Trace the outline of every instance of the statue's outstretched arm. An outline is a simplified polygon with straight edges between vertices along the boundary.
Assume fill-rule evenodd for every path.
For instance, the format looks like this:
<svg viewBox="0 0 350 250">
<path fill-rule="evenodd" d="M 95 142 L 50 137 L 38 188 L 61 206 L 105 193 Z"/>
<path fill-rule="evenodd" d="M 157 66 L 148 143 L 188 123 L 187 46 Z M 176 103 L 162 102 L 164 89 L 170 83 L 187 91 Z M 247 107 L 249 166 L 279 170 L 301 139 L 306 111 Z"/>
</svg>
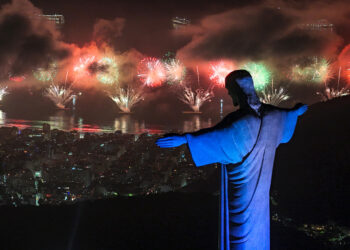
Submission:
<svg viewBox="0 0 350 250">
<path fill-rule="evenodd" d="M 156 143 L 159 147 L 164 148 L 168 148 L 177 147 L 182 145 L 188 142 L 185 135 L 171 135 L 173 136 L 168 136 L 161 138 L 157 139 Z"/>
</svg>

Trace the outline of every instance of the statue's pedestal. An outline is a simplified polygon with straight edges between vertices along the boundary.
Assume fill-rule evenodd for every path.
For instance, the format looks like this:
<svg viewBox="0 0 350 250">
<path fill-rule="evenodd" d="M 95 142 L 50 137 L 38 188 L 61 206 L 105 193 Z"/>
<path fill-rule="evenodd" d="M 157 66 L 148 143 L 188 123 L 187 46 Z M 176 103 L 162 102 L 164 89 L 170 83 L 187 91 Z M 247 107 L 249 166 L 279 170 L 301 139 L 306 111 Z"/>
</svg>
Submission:
<svg viewBox="0 0 350 250">
<path fill-rule="evenodd" d="M 181 113 L 186 114 L 202 114 L 202 112 L 198 111 L 184 111 Z"/>
</svg>

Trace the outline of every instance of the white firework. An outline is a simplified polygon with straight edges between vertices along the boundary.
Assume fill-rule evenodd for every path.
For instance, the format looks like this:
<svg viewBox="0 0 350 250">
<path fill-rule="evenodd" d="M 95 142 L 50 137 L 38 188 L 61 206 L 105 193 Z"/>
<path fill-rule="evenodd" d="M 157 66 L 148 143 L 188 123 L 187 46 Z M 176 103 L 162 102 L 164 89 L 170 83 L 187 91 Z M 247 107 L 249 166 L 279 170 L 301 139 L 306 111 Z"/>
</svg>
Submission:
<svg viewBox="0 0 350 250">
<path fill-rule="evenodd" d="M 211 89 L 206 90 L 202 89 L 196 89 L 194 92 L 190 87 L 184 86 L 182 86 L 182 92 L 178 96 L 179 99 L 186 104 L 189 105 L 194 112 L 199 112 L 200 107 L 207 101 L 212 100 L 210 99 L 214 97 L 214 95 Z"/>
<path fill-rule="evenodd" d="M 330 100 L 334 98 L 350 95 L 350 89 L 346 88 L 337 89 L 326 87 L 324 91 L 322 92 L 317 92 L 316 94 L 321 96 L 322 100 L 325 101 Z"/>
<path fill-rule="evenodd" d="M 53 84 L 48 88 L 47 88 L 44 94 L 46 96 L 54 102 L 57 108 L 61 109 L 65 109 L 66 104 L 72 100 L 73 98 L 73 92 L 70 87 L 66 88 L 65 87 L 54 84 Z"/>
<path fill-rule="evenodd" d="M 125 88 L 117 87 L 116 92 L 116 94 L 109 94 L 110 97 L 122 111 L 126 113 L 130 113 L 132 108 L 138 103 L 142 100 L 144 99 L 142 91 L 139 89 L 133 89 L 130 87 Z"/>
<path fill-rule="evenodd" d="M 282 102 L 289 99 L 290 97 L 286 92 L 286 90 L 282 87 L 278 89 L 276 88 L 272 88 L 269 90 L 265 90 L 261 92 L 260 101 L 264 103 L 273 105 L 277 106 L 278 105 Z"/>
<path fill-rule="evenodd" d="M 168 81 L 171 83 L 179 82 L 183 80 L 186 74 L 186 69 L 184 65 L 178 60 L 177 59 L 173 59 L 166 63 L 165 64 L 165 65 L 167 76 Z"/>
<path fill-rule="evenodd" d="M 0 89 L 0 101 L 2 101 L 3 97 L 4 96 L 8 94 L 7 87 L 8 86 L 1 86 Z"/>
</svg>

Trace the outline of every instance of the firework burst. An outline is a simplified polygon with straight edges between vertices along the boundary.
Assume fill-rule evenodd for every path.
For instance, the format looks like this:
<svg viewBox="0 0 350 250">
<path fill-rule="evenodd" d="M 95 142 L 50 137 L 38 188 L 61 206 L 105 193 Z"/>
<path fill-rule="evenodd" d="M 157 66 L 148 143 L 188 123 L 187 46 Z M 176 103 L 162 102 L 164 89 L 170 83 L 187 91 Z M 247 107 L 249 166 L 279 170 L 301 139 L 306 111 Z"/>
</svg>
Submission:
<svg viewBox="0 0 350 250">
<path fill-rule="evenodd" d="M 57 64 L 55 63 L 51 63 L 47 69 L 39 68 L 33 72 L 33 76 L 38 80 L 44 82 L 53 81 L 56 76 L 57 72 Z"/>
<path fill-rule="evenodd" d="M 166 63 L 165 62 L 166 73 L 167 79 L 170 84 L 181 82 L 185 77 L 186 73 L 186 69 L 184 65 L 178 60 L 177 59 L 173 59 Z"/>
<path fill-rule="evenodd" d="M 117 87 L 116 91 L 116 94 L 112 95 L 113 94 L 109 94 L 110 97 L 122 111 L 122 112 L 126 113 L 130 113 L 132 108 L 143 99 L 143 94 L 141 90 L 142 89 L 133 89 L 130 87 L 125 88 Z"/>
<path fill-rule="evenodd" d="M 68 88 L 62 87 L 64 86 L 59 86 L 55 84 L 53 84 L 45 91 L 44 95 L 46 96 L 54 102 L 57 108 L 61 109 L 65 109 L 66 104 L 73 99 L 73 92 L 70 87 Z"/>
<path fill-rule="evenodd" d="M 213 91 L 211 89 L 205 90 L 201 88 L 194 91 L 189 87 L 185 86 L 182 86 L 182 90 L 180 94 L 178 96 L 179 100 L 180 100 L 191 107 L 191 109 L 195 112 L 199 112 L 201 106 L 207 101 L 212 100 L 210 99 L 214 97 Z"/>
<path fill-rule="evenodd" d="M 153 87 L 160 86 L 166 79 L 166 72 L 165 68 L 160 60 L 156 58 L 145 58 L 139 63 L 138 68 L 138 76 L 143 83 L 147 86 Z"/>
<path fill-rule="evenodd" d="M 98 61 L 98 64 L 103 66 L 106 70 L 99 71 L 96 76 L 98 80 L 99 81 L 104 84 L 112 84 L 117 82 L 119 74 L 118 71 L 117 63 L 116 62 L 113 58 L 109 57 L 103 57 L 102 59 Z"/>
<path fill-rule="evenodd" d="M 330 62 L 329 61 L 325 59 L 321 59 L 320 61 L 316 61 L 313 66 L 314 72 L 312 80 L 316 82 L 321 82 L 325 84 L 326 84 L 328 80 L 332 79 L 334 77 L 334 73 L 331 68 L 330 66 Z"/>
<path fill-rule="evenodd" d="M 232 71 L 236 68 L 235 67 L 232 63 L 221 61 L 219 62 L 211 65 L 211 73 L 209 78 L 220 87 L 224 87 L 225 81 L 226 76 Z"/>
<path fill-rule="evenodd" d="M 277 89 L 272 87 L 270 90 L 265 90 L 261 92 L 261 94 L 260 101 L 264 103 L 273 105 L 277 106 L 282 102 L 289 99 L 290 97 L 287 93 L 285 89 L 281 87 L 282 88 Z"/>
<path fill-rule="evenodd" d="M 293 81 L 300 82 L 307 82 L 322 83 L 326 84 L 328 81 L 334 77 L 334 73 L 331 68 L 330 65 L 329 61 L 323 58 L 321 60 L 317 60 L 317 57 L 314 62 L 312 64 L 305 67 L 301 67 L 300 65 L 296 65 L 292 68 L 292 72 L 291 77 Z"/>
<path fill-rule="evenodd" d="M 2 101 L 3 97 L 8 94 L 7 87 L 8 86 L 1 86 L 0 89 L 0 101 Z"/>
<path fill-rule="evenodd" d="M 339 61 L 343 70 L 343 75 L 345 78 L 348 84 L 350 84 L 350 44 L 348 44 L 342 51 L 339 56 Z"/>
<path fill-rule="evenodd" d="M 73 67 L 73 71 L 78 79 L 83 77 L 91 75 L 90 74 L 88 70 L 88 66 L 95 61 L 95 56 L 85 56 L 80 58 L 79 57 L 79 62 Z"/>
<path fill-rule="evenodd" d="M 254 82 L 254 86 L 257 91 L 261 91 L 267 86 L 270 81 L 271 77 L 271 73 L 265 65 L 261 63 L 255 63 L 251 62 L 246 64 L 241 67 L 246 70 L 250 73 L 252 77 Z"/>
</svg>

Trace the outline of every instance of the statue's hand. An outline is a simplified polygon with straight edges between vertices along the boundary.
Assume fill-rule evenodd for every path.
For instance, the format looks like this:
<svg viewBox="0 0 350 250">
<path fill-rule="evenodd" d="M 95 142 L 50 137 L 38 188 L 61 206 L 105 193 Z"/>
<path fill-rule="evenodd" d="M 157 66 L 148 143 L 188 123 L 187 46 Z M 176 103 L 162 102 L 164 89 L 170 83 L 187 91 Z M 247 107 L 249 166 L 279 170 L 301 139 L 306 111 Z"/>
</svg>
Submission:
<svg viewBox="0 0 350 250">
<path fill-rule="evenodd" d="M 299 117 L 300 116 L 302 115 L 307 111 L 308 107 L 307 105 L 300 103 L 299 103 L 295 105 L 294 109 L 297 113 Z"/>
<path fill-rule="evenodd" d="M 158 139 L 157 139 L 156 143 L 159 147 L 164 148 L 178 147 L 179 146 L 183 144 L 187 143 L 187 140 L 185 136 L 183 135 L 172 135 L 174 136 L 169 136 Z"/>
</svg>

